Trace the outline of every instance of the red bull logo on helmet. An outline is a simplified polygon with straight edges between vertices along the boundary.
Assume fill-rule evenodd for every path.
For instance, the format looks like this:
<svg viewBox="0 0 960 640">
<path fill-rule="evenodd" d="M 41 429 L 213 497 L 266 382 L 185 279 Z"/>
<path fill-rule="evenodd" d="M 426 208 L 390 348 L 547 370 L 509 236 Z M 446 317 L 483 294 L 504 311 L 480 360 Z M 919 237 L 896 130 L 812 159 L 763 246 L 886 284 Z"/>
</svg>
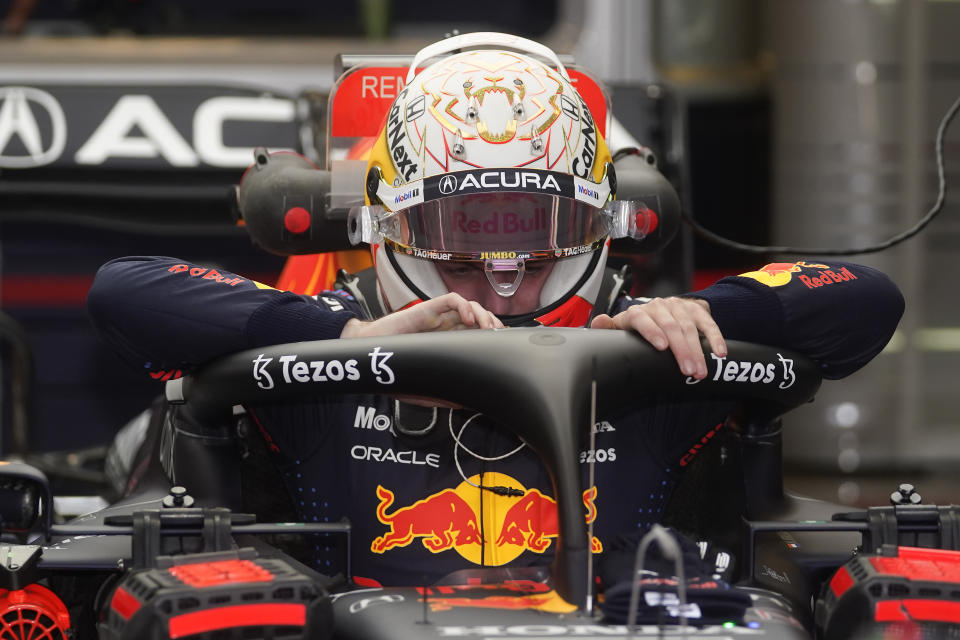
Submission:
<svg viewBox="0 0 960 640">
<path fill-rule="evenodd" d="M 529 233 L 549 230 L 550 225 L 546 208 L 539 207 L 530 212 L 521 213 L 506 211 L 493 211 L 480 218 L 472 218 L 464 211 L 455 212 L 453 220 L 454 229 L 463 233 L 474 234 L 504 235 L 520 233 Z"/>
<path fill-rule="evenodd" d="M 528 550 L 537 553 L 544 553 L 559 534 L 558 514 L 555 500 L 535 488 L 528 490 L 512 477 L 497 473 L 486 473 L 482 479 L 485 486 L 505 486 L 522 492 L 522 497 L 496 495 L 489 492 L 484 493 L 481 512 L 480 489 L 469 483 L 480 484 L 482 476 L 476 475 L 452 489 L 446 489 L 391 512 L 395 497 L 393 492 L 381 486 L 377 487 L 377 519 L 389 529 L 373 540 L 370 549 L 376 553 L 384 553 L 394 548 L 407 546 L 418 541 L 428 552 L 437 553 L 452 549 L 470 562 L 494 566 L 506 564 Z M 593 487 L 583 492 L 586 524 L 597 518 L 597 488 Z M 595 536 L 590 542 L 593 553 L 602 553 L 603 545 Z M 480 531 L 488 532 L 484 537 Z"/>
</svg>

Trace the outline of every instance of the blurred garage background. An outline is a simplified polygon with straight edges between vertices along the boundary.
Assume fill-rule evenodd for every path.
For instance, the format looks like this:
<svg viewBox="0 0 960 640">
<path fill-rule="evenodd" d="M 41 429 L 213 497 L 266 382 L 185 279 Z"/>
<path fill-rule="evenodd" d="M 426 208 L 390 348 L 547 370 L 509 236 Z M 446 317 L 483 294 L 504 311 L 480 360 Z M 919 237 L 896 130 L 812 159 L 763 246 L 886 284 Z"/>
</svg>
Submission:
<svg viewBox="0 0 960 640">
<path fill-rule="evenodd" d="M 704 226 L 741 242 L 840 248 L 869 246 L 915 224 L 937 197 L 934 136 L 941 117 L 960 92 L 960 1 L 937 0 L 486 0 L 482 6 L 426 0 L 352 2 L 133 0 L 2 0 L 3 35 L 0 39 L 0 298 L 4 356 L 1 454 L 90 449 L 90 459 L 161 390 L 158 383 L 135 375 L 98 344 L 85 318 L 84 297 L 99 264 L 123 254 L 164 254 L 221 266 L 264 282 L 276 281 L 284 260 L 255 248 L 233 219 L 226 194 L 252 160 L 252 147 L 293 148 L 324 164 L 327 97 L 349 54 L 411 54 L 452 31 L 502 30 L 542 41 L 603 80 L 611 96 L 613 112 L 634 137 L 654 150 L 689 212 Z M 826 383 L 815 402 L 790 416 L 785 438 L 790 488 L 847 503 L 883 502 L 899 481 L 913 480 L 928 501 L 956 502 L 960 453 L 960 326 L 957 197 L 949 195 L 942 215 L 920 236 L 882 253 L 855 258 L 890 273 L 903 290 L 909 307 L 895 339 L 870 367 L 842 383 Z M 685 230 L 655 266 L 670 273 L 650 290 L 703 286 L 722 276 L 793 256 L 743 254 L 706 243 Z M 948 184 L 960 181 L 960 132 L 953 130 L 944 144 Z M 82 478 L 86 463 L 82 455 L 68 458 Z"/>
</svg>

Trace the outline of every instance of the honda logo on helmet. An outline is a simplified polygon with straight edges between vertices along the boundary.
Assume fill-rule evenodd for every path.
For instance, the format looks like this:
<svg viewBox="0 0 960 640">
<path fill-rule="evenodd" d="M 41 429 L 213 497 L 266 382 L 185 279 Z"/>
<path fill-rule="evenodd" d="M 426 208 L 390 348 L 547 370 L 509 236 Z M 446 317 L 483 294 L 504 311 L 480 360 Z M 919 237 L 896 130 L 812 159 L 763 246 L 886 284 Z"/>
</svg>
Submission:
<svg viewBox="0 0 960 640">
<path fill-rule="evenodd" d="M 51 164 L 59 158 L 65 146 L 67 136 L 65 115 L 58 101 L 47 92 L 31 87 L 10 86 L 0 88 L 0 168 L 30 168 Z M 43 121 L 43 128 L 38 118 L 44 114 L 50 123 Z M 49 131 L 48 138 L 45 145 L 43 131 Z M 14 137 L 18 140 L 19 146 L 13 143 Z"/>
<path fill-rule="evenodd" d="M 447 195 L 453 193 L 456 189 L 458 185 L 457 178 L 448 174 L 442 178 L 439 183 L 439 191 L 443 194 Z"/>
</svg>

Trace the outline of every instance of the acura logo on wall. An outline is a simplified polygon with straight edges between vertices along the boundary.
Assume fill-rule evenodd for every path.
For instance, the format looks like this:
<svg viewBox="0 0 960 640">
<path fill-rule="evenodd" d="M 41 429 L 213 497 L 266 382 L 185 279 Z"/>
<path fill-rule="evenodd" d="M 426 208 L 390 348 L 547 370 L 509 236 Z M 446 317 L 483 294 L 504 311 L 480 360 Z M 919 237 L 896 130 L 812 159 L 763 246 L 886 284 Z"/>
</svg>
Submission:
<svg viewBox="0 0 960 640">
<path fill-rule="evenodd" d="M 455 176 L 447 175 L 441 179 L 438 186 L 441 193 L 446 195 L 452 193 L 456 190 L 458 182 Z"/>
<path fill-rule="evenodd" d="M 27 168 L 47 165 L 57 160 L 63 151 L 66 143 L 67 131 L 65 115 L 60 105 L 52 95 L 35 87 L 0 87 L 0 168 Z M 45 141 L 42 132 L 46 132 L 49 139 Z"/>
</svg>

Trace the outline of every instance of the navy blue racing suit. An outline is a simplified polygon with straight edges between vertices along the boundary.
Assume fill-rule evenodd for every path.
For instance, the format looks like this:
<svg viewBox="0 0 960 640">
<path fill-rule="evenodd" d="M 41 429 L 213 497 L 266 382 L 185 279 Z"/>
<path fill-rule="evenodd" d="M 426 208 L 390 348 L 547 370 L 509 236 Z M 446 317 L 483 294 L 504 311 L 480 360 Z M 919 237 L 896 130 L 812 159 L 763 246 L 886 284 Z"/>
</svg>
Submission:
<svg viewBox="0 0 960 640">
<path fill-rule="evenodd" d="M 267 440 L 299 518 L 309 522 L 332 522 L 348 516 L 353 525 L 353 573 L 381 584 L 425 584 L 454 570 L 481 566 L 547 564 L 557 532 L 557 519 L 548 476 L 531 449 L 481 416 L 465 410 L 432 410 L 399 403 L 385 396 L 355 395 L 290 404 L 246 407 Z M 166 257 L 128 257 L 109 262 L 100 269 L 88 297 L 88 311 L 100 335 L 131 365 L 160 381 L 176 377 L 222 354 L 279 343 L 338 338 L 348 319 L 361 316 L 360 305 L 344 291 L 307 296 L 277 290 L 236 275 Z M 825 378 L 842 378 L 864 365 L 886 345 L 905 307 L 898 289 L 886 275 L 865 266 L 833 262 L 829 264 L 777 264 L 721 281 L 689 296 L 706 300 L 725 338 L 757 342 L 795 350 L 817 361 Z M 584 491 L 584 516 L 594 523 L 593 551 L 597 554 L 614 534 L 642 530 L 661 518 L 679 475 L 698 443 L 716 433 L 733 406 L 722 402 L 688 403 L 679 398 L 646 399 L 618 415 L 597 416 L 595 449 L 580 451 L 581 466 L 596 462 L 595 484 Z M 329 574 L 342 570 L 343 550 L 327 537 L 312 543 L 311 555 L 318 569 Z M 519 489 L 506 497 L 475 488 L 470 483 Z M 434 424 L 427 436 L 404 436 L 395 428 L 398 423 L 412 431 Z M 639 302 L 624 295 L 612 310 L 613 314 Z M 453 432 L 464 446 L 454 446 Z"/>
</svg>

